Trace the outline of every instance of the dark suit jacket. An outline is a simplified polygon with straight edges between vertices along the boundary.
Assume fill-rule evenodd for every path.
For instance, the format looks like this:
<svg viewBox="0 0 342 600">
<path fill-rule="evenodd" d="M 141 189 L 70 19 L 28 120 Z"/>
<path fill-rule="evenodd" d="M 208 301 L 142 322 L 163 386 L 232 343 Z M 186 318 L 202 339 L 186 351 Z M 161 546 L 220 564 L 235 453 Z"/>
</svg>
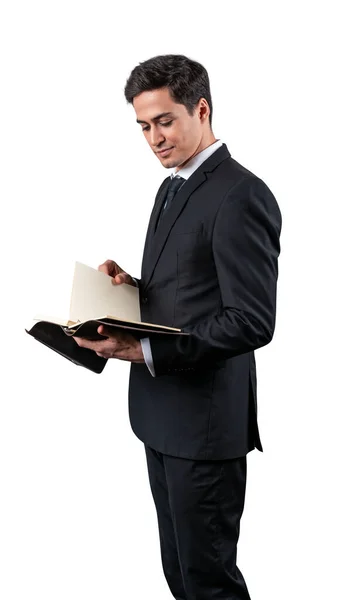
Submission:
<svg viewBox="0 0 342 600">
<path fill-rule="evenodd" d="M 265 183 L 233 159 L 224 144 L 206 160 L 183 185 L 154 234 L 157 217 L 163 203 L 169 178 L 164 181 L 157 194 L 147 233 L 142 266 L 142 277 L 139 281 L 142 320 L 181 328 L 192 334 L 188 337 L 151 338 L 151 346 L 156 375 L 154 379 L 145 364 L 132 363 L 130 372 L 129 405 L 130 422 L 134 432 L 145 443 L 161 453 L 192 459 L 222 459 L 243 456 L 255 447 L 262 451 L 257 422 L 257 398 L 254 350 L 270 342 L 274 333 L 276 305 L 277 260 L 280 250 L 281 215 L 275 198 Z"/>
</svg>

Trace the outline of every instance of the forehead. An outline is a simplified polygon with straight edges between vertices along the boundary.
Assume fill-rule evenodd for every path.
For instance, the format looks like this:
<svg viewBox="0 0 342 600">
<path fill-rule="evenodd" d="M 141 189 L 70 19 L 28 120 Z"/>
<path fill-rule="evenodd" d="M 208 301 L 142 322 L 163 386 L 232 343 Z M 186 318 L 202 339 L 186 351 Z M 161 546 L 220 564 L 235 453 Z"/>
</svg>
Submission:
<svg viewBox="0 0 342 600">
<path fill-rule="evenodd" d="M 133 99 L 133 104 L 136 114 L 138 120 L 148 121 L 152 120 L 160 114 L 163 113 L 170 112 L 176 115 L 182 112 L 182 109 L 186 111 L 184 106 L 175 102 L 171 97 L 168 88 L 161 88 L 156 90 L 146 91 L 141 93 Z"/>
</svg>

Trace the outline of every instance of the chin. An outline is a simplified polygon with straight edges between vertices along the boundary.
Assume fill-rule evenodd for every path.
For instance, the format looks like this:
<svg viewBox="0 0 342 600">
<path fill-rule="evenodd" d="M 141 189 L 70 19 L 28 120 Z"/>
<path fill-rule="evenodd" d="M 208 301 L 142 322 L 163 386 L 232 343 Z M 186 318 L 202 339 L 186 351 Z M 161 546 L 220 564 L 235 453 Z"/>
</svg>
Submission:
<svg viewBox="0 0 342 600">
<path fill-rule="evenodd" d="M 165 168 L 173 168 L 177 167 L 180 163 L 180 161 L 174 158 L 170 158 L 172 157 L 168 158 L 164 159 L 166 160 L 161 160 L 161 162 Z"/>
</svg>

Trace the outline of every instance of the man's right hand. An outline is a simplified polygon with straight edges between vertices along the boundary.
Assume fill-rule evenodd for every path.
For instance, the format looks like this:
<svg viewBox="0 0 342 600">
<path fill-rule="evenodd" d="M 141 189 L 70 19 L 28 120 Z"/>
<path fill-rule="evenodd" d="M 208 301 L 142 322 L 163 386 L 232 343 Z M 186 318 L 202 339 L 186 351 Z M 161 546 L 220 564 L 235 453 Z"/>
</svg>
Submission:
<svg viewBox="0 0 342 600">
<path fill-rule="evenodd" d="M 116 284 L 120 284 L 125 283 L 132 286 L 137 287 L 136 283 L 131 276 L 127 273 L 115 262 L 111 260 L 107 260 L 97 268 L 99 271 L 103 272 L 112 277 L 112 283 L 116 285 Z"/>
</svg>

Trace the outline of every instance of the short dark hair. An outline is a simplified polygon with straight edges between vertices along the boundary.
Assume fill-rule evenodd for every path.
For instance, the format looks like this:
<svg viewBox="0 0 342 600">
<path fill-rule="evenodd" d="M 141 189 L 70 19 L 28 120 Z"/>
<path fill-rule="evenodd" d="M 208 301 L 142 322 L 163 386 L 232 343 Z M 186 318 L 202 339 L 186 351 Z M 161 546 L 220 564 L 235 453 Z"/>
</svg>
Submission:
<svg viewBox="0 0 342 600">
<path fill-rule="evenodd" d="M 185 106 L 191 116 L 198 102 L 202 97 L 206 99 L 210 108 L 209 121 L 211 127 L 213 110 L 210 88 L 209 77 L 206 70 L 201 64 L 182 55 L 176 55 L 170 54 L 156 56 L 141 63 L 133 69 L 126 83 L 124 92 L 127 102 L 132 104 L 134 98 L 142 92 L 167 87 L 174 101 Z"/>
</svg>

